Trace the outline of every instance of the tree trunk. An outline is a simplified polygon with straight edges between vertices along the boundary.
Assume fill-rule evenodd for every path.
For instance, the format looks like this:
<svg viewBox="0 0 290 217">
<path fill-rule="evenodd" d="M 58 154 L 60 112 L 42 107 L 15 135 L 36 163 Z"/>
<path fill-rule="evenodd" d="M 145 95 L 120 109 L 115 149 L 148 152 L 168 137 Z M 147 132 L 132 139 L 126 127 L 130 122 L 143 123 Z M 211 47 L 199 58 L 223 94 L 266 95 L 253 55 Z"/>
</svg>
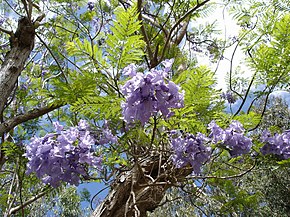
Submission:
<svg viewBox="0 0 290 217">
<path fill-rule="evenodd" d="M 166 190 L 183 179 L 192 172 L 192 168 L 188 167 L 180 169 L 174 168 L 172 164 L 165 161 L 161 162 L 158 158 L 154 158 L 141 163 L 142 164 L 135 163 L 134 167 L 129 171 L 121 173 L 116 179 L 115 183 L 111 185 L 111 189 L 108 195 L 96 209 L 91 217 L 130 217 L 134 216 L 143 217 L 147 216 L 146 211 L 152 211 L 157 208 L 165 194 Z"/>
<path fill-rule="evenodd" d="M 32 22 L 26 17 L 22 17 L 18 22 L 18 27 L 15 33 L 11 33 L 10 42 L 11 50 L 6 54 L 5 58 L 0 70 L 0 114 L 2 120 L 4 109 L 9 97 L 11 94 L 14 88 L 18 78 L 34 46 L 35 36 L 35 29 Z"/>
<path fill-rule="evenodd" d="M 3 63 L 0 69 L 0 122 L 5 124 L 3 117 L 3 113 L 8 100 L 11 95 L 16 84 L 19 76 L 24 68 L 26 62 L 34 46 L 35 36 L 35 29 L 32 22 L 26 17 L 22 17 L 18 22 L 18 26 L 16 32 L 11 34 L 10 41 L 10 45 L 11 49 L 6 55 Z M 4 153 L 0 145 L 0 170 L 6 161 Z M 1 132 L 0 136 L 2 137 L 5 132 Z"/>
</svg>

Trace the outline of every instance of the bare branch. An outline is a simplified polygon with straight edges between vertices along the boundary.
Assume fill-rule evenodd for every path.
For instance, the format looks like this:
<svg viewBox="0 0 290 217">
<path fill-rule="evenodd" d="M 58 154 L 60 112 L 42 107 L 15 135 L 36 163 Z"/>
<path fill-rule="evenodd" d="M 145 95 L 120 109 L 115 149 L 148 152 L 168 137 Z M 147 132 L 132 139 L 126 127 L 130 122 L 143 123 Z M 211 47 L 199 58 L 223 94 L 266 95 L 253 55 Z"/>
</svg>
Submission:
<svg viewBox="0 0 290 217">
<path fill-rule="evenodd" d="M 35 201 L 42 197 L 52 189 L 49 188 L 47 189 L 46 189 L 40 193 L 38 194 L 26 201 L 22 204 L 11 209 L 10 208 L 9 215 L 9 216 L 16 213 L 18 211 L 29 205 Z"/>
<path fill-rule="evenodd" d="M 217 176 L 191 176 L 186 178 L 193 179 L 191 178 L 198 179 L 209 179 L 213 178 L 218 179 L 229 179 L 238 178 L 243 176 L 253 170 L 256 165 L 256 162 L 254 162 L 254 164 L 247 170 L 241 173 L 235 175 L 229 176 L 219 176 L 221 177 Z"/>
<path fill-rule="evenodd" d="M 233 89 L 232 84 L 233 64 L 233 60 L 237 49 L 241 41 L 242 40 L 239 40 L 235 47 L 231 57 L 230 64 L 229 80 L 229 87 L 232 92 L 236 94 L 243 100 L 244 100 L 246 99 L 242 97 L 238 92 Z M 241 107 L 240 108 L 241 110 Z"/>
<path fill-rule="evenodd" d="M 163 60 L 165 53 L 165 52 L 167 49 L 168 44 L 171 38 L 171 36 L 173 32 L 178 26 L 181 22 L 185 20 L 188 16 L 198 9 L 204 5 L 211 0 L 206 0 L 202 2 L 203 3 L 198 4 L 193 8 L 188 11 L 174 24 L 172 28 L 171 28 L 166 41 L 162 51 L 162 53 L 159 61 L 161 62 Z"/>
<path fill-rule="evenodd" d="M 26 14 L 29 20 L 31 21 L 31 15 L 29 11 L 29 6 L 27 4 L 26 0 L 21 0 L 22 3 L 26 12 Z"/>
<path fill-rule="evenodd" d="M 7 132 L 8 132 L 16 126 L 27 121 L 37 118 L 54 110 L 61 107 L 63 105 L 54 105 L 45 107 L 42 108 L 34 109 L 24 114 L 19 115 L 12 118 L 0 124 L 0 135 L 2 135 Z"/>
<path fill-rule="evenodd" d="M 10 35 L 14 34 L 13 33 L 12 31 L 8 30 L 5 29 L 0 27 L 0 31 Z"/>
<path fill-rule="evenodd" d="M 62 74 L 66 82 L 67 83 L 68 83 L 67 79 L 63 70 L 59 62 L 55 56 L 52 51 L 41 37 L 37 34 L 36 35 L 37 37 L 46 48 L 49 52 L 54 60 L 55 60 L 58 67 L 60 71 L 61 72 L 56 75 L 52 76 L 53 77 L 57 77 Z M 50 79 L 51 79 L 51 77 L 47 79 L 44 81 L 45 84 L 46 81 L 46 80 Z"/>
<path fill-rule="evenodd" d="M 164 27 L 164 25 L 161 25 L 154 20 L 148 16 L 143 14 L 142 17 L 143 19 L 144 17 L 144 20 L 150 23 L 154 26 L 162 30 L 165 35 L 166 38 L 168 34 L 168 32 Z"/>
<path fill-rule="evenodd" d="M 182 40 L 184 37 L 187 31 L 187 28 L 189 24 L 190 19 L 188 19 L 184 24 L 181 29 L 180 32 L 180 33 L 176 38 L 174 41 L 175 44 L 178 45 L 179 45 Z"/>
<path fill-rule="evenodd" d="M 152 61 L 153 59 L 153 53 L 150 46 L 150 42 L 147 35 L 146 31 L 142 22 L 142 16 L 141 12 L 142 4 L 142 0 L 138 0 L 137 5 L 138 10 L 139 14 L 138 16 L 138 20 L 141 21 L 141 32 L 144 38 L 144 40 L 146 43 L 147 48 L 149 57 L 149 60 Z M 151 67 L 151 62 L 150 65 Z"/>
</svg>

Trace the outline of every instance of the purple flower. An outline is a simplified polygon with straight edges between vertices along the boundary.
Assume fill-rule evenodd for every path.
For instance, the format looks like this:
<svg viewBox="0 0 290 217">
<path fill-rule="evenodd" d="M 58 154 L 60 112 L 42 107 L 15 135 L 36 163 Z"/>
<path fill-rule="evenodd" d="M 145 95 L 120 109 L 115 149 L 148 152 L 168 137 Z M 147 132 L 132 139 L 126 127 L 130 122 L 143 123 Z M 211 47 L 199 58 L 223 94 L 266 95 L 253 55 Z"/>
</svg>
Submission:
<svg viewBox="0 0 290 217">
<path fill-rule="evenodd" d="M 228 91 L 226 93 L 222 93 L 221 95 L 221 99 L 222 98 L 228 101 L 228 103 L 233 104 L 237 101 L 236 100 L 232 94 L 232 92 Z"/>
<path fill-rule="evenodd" d="M 244 135 L 244 131 L 245 131 L 241 123 L 237 121 L 233 121 L 228 128 L 224 130 L 217 125 L 213 120 L 208 126 L 208 127 L 211 131 L 210 135 L 209 136 L 212 140 L 213 145 L 214 144 L 218 144 L 219 146 L 229 150 L 230 155 L 233 157 L 248 153 L 251 149 L 252 143 L 251 139 L 245 136 Z"/>
<path fill-rule="evenodd" d="M 44 78 L 44 77 L 48 72 L 48 70 L 47 69 L 43 69 L 41 72 L 41 77 Z"/>
<path fill-rule="evenodd" d="M 99 28 L 100 19 L 96 17 L 97 18 L 93 18 L 91 22 L 93 29 L 94 27 L 95 32 L 97 32 Z M 99 46 L 101 42 L 102 45 L 102 40 L 99 41 Z"/>
<path fill-rule="evenodd" d="M 0 15 L 0 26 L 3 25 L 4 21 L 5 23 L 6 18 Z"/>
<path fill-rule="evenodd" d="M 270 132 L 267 130 L 266 130 L 262 133 L 261 138 L 261 142 L 265 143 L 265 144 L 260 150 L 263 155 L 273 154 L 274 155 L 281 159 L 286 159 L 290 158 L 290 132 L 288 131 L 286 131 L 281 134 L 277 134 L 277 133 L 272 136 Z"/>
<path fill-rule="evenodd" d="M 117 136 L 114 136 L 111 131 L 108 127 L 107 127 L 103 129 L 99 140 L 99 144 L 102 145 L 110 143 L 116 144 L 118 141 L 118 140 Z"/>
<path fill-rule="evenodd" d="M 174 164 L 177 168 L 181 168 L 187 165 L 191 165 L 195 174 L 199 174 L 201 170 L 201 166 L 210 158 L 211 148 L 204 145 L 209 139 L 204 135 L 200 133 L 199 133 L 195 136 L 191 134 L 186 134 L 186 137 L 181 134 L 177 133 L 173 133 L 170 138 L 172 150 L 173 150 L 172 160 Z"/>
<path fill-rule="evenodd" d="M 165 118 L 168 118 L 174 114 L 169 110 L 172 108 L 179 108 L 183 107 L 184 94 L 179 92 L 180 88 L 172 81 L 166 81 L 167 71 L 162 70 L 152 69 L 148 73 L 144 74 L 136 72 L 136 66 L 132 64 L 124 68 L 124 74 L 131 76 L 131 79 L 127 81 L 121 90 L 125 97 L 126 101 L 121 104 L 123 117 L 127 124 L 139 120 L 143 126 L 149 120 L 152 115 L 156 115 L 159 111 Z M 165 66 L 169 67 L 170 63 L 164 62 Z"/>
<path fill-rule="evenodd" d="M 64 127 L 62 126 L 64 125 L 60 125 L 59 122 L 54 122 L 53 124 L 55 128 L 55 131 L 60 134 Z"/>
<path fill-rule="evenodd" d="M 211 131 L 210 135 L 209 133 L 209 138 L 212 138 L 212 142 L 214 143 L 218 143 L 219 141 L 223 141 L 225 140 L 225 136 L 226 136 L 223 129 L 218 126 L 215 122 L 216 121 L 211 121 L 208 125 L 208 129 L 212 130 Z"/>
<path fill-rule="evenodd" d="M 174 59 L 167 59 L 162 62 L 161 63 L 164 67 L 164 71 L 167 72 L 169 72 L 171 69 L 172 65 L 174 61 Z"/>
<path fill-rule="evenodd" d="M 26 83 L 22 83 L 20 86 L 20 90 L 22 90 L 26 91 L 28 88 L 28 84 Z"/>
<path fill-rule="evenodd" d="M 64 181 L 75 185 L 79 184 L 80 176 L 87 177 L 88 175 L 86 171 L 88 166 L 93 166 L 101 169 L 102 158 L 94 155 L 93 146 L 96 143 L 88 130 L 88 124 L 84 121 L 80 121 L 78 127 L 72 127 L 67 130 L 63 130 L 63 127 L 58 122 L 54 123 L 55 129 L 58 133 L 50 133 L 43 137 L 36 137 L 32 138 L 30 144 L 26 146 L 26 153 L 23 155 L 28 159 L 27 168 L 27 174 L 34 172 L 36 173 L 37 177 L 41 178 L 44 183 L 48 183 L 55 187 L 59 186 L 61 181 Z"/>
<path fill-rule="evenodd" d="M 123 74 L 128 76 L 133 77 L 137 74 L 136 70 L 137 68 L 135 64 L 131 64 L 129 65 L 123 69 Z"/>
<path fill-rule="evenodd" d="M 94 2 L 89 1 L 87 4 L 88 9 L 91 11 L 94 9 Z"/>
<path fill-rule="evenodd" d="M 80 120 L 78 124 L 78 129 L 81 130 L 89 130 L 89 128 L 90 128 L 88 123 L 84 120 Z"/>
</svg>

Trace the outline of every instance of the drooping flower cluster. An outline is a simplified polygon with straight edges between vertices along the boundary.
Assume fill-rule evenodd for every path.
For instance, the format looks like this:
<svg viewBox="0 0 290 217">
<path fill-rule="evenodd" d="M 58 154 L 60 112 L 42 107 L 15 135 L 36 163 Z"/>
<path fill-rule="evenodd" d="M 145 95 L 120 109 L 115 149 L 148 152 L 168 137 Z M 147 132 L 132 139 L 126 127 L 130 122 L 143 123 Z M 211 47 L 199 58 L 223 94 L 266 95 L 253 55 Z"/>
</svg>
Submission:
<svg viewBox="0 0 290 217">
<path fill-rule="evenodd" d="M 288 130 L 281 134 L 277 134 L 277 133 L 272 136 L 270 132 L 267 130 L 265 130 L 262 135 L 261 137 L 261 141 L 265 143 L 265 144 L 260 150 L 263 155 L 272 154 L 276 155 L 278 158 L 282 159 L 286 159 L 290 158 L 290 131 Z"/>
<path fill-rule="evenodd" d="M 183 167 L 189 164 L 192 166 L 194 173 L 199 173 L 203 164 L 210 159 L 211 151 L 211 145 L 216 145 L 221 148 L 227 149 L 232 157 L 236 157 L 249 152 L 251 148 L 252 144 L 252 140 L 244 135 L 245 130 L 239 121 L 233 121 L 228 128 L 224 130 L 217 125 L 213 120 L 208 126 L 211 131 L 208 138 L 203 133 L 199 133 L 195 136 L 191 134 L 182 135 L 182 134 L 175 131 L 171 133 L 170 138 L 171 143 L 171 147 L 173 151 L 172 160 L 174 164 L 177 168 Z"/>
<path fill-rule="evenodd" d="M 217 144 L 222 147 L 228 150 L 231 156 L 234 157 L 244 154 L 248 153 L 250 150 L 252 146 L 252 142 L 250 138 L 246 137 L 244 134 L 245 131 L 241 123 L 237 121 L 233 121 L 228 128 L 224 130 L 217 125 L 213 120 L 209 125 L 208 127 L 211 131 L 209 138 L 211 138 L 213 144 Z"/>
<path fill-rule="evenodd" d="M 167 73 L 171 68 L 172 61 L 168 60 L 162 63 L 164 67 L 163 69 L 152 69 L 146 74 L 136 72 L 136 66 L 132 64 L 124 69 L 124 75 L 128 75 L 132 78 L 127 81 L 121 90 L 127 100 L 122 105 L 123 112 L 122 113 L 125 121 L 129 123 L 139 119 L 143 125 L 148 121 L 151 116 L 161 112 L 166 119 L 174 114 L 170 110 L 170 108 L 179 108 L 183 107 L 183 93 L 178 92 L 180 88 L 172 81 L 166 81 Z"/>
<path fill-rule="evenodd" d="M 227 100 L 228 103 L 233 104 L 237 101 L 236 100 L 233 95 L 230 91 L 225 92 L 224 94 L 224 92 L 220 95 L 221 97 L 222 98 L 226 100 Z"/>
<path fill-rule="evenodd" d="M 40 178 L 44 183 L 48 183 L 55 187 L 59 186 L 61 181 L 76 185 L 78 185 L 80 180 L 80 176 L 84 177 L 88 177 L 87 166 L 91 166 L 101 168 L 102 157 L 94 155 L 93 146 L 95 142 L 89 131 L 88 124 L 84 121 L 80 121 L 77 127 L 71 127 L 67 130 L 63 130 L 64 127 L 57 122 L 54 124 L 56 133 L 52 133 L 48 134 L 43 137 L 34 137 L 26 148 L 26 153 L 23 155 L 28 158 L 27 169 L 28 174 L 35 172 L 38 178 Z"/>
<path fill-rule="evenodd" d="M 176 132 L 172 132 L 170 140 L 171 140 L 171 146 L 174 152 L 172 156 L 172 160 L 174 164 L 177 168 L 181 168 L 185 166 L 190 164 L 192 167 L 195 174 L 199 174 L 201 169 L 201 166 L 210 158 L 211 148 L 204 145 L 209 139 L 204 135 L 200 133 L 197 134 L 197 136 L 191 135 L 193 134 L 188 134 L 184 136 L 180 133 Z"/>
</svg>

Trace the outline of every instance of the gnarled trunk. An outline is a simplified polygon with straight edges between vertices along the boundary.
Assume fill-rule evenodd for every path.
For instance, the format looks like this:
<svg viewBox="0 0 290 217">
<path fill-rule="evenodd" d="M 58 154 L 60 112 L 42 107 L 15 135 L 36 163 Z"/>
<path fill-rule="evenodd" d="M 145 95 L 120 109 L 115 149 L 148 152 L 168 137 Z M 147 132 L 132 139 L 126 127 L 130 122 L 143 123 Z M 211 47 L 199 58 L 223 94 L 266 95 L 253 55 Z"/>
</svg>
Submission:
<svg viewBox="0 0 290 217">
<path fill-rule="evenodd" d="M 121 173 L 111 187 L 111 189 L 108 195 L 96 209 L 91 217 L 129 217 L 134 216 L 145 217 L 147 216 L 146 211 L 152 211 L 157 208 L 165 194 L 166 190 L 189 175 L 192 171 L 191 167 L 180 169 L 174 168 L 172 164 L 165 161 L 166 160 L 161 161 L 157 158 L 153 158 L 151 159 L 139 164 L 135 163 L 134 167 L 129 171 Z"/>
</svg>

